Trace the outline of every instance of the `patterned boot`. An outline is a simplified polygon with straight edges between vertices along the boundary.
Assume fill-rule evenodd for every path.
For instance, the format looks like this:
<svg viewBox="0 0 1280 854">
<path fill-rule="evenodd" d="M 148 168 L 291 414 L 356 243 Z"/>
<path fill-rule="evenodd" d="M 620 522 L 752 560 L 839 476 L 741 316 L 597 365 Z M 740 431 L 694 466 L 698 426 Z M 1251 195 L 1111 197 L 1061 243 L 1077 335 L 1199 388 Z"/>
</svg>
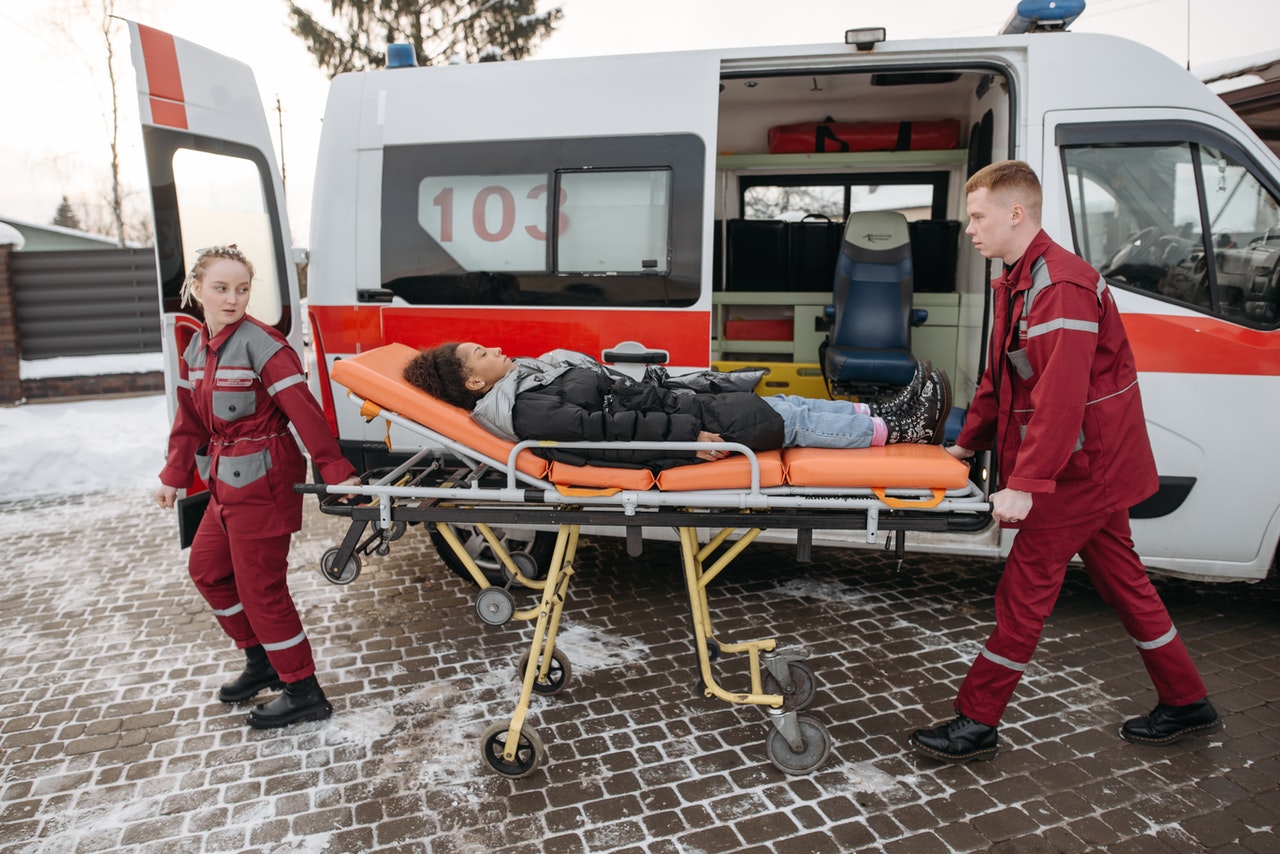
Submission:
<svg viewBox="0 0 1280 854">
<path fill-rule="evenodd" d="M 946 374 L 939 368 L 928 374 L 913 407 L 881 415 L 888 429 L 887 443 L 941 444 L 945 434 L 946 421 L 951 408 L 951 388 Z"/>
<path fill-rule="evenodd" d="M 914 406 L 915 402 L 929 375 L 934 369 L 928 357 L 922 357 L 917 362 L 916 370 L 909 384 L 897 393 L 882 401 L 869 402 L 870 415 L 883 418 L 887 414 L 898 412 L 904 408 Z"/>
</svg>

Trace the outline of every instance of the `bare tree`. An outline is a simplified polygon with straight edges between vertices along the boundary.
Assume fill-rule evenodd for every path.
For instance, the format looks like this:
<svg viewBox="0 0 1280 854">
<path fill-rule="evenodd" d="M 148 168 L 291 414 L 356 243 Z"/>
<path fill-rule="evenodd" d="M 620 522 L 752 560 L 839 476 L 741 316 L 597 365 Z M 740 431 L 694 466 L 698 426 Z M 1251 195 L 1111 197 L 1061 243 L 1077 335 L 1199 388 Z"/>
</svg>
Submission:
<svg viewBox="0 0 1280 854">
<path fill-rule="evenodd" d="M 105 56 L 96 49 L 86 50 L 77 36 L 77 28 L 66 21 L 55 19 L 52 25 L 64 33 L 69 43 L 75 46 L 91 76 L 95 79 L 104 72 L 108 84 L 105 99 L 100 89 L 98 95 L 103 100 L 102 115 L 106 127 L 109 156 L 109 199 L 110 223 L 105 226 L 99 225 L 97 233 L 115 237 L 119 246 L 124 247 L 127 239 L 124 206 L 125 193 L 121 181 L 121 154 L 120 145 L 121 115 L 116 67 L 117 41 L 120 21 L 115 17 L 117 0 L 76 0 L 74 7 L 67 7 L 63 12 L 76 22 L 91 21 L 105 51 Z M 100 217 L 81 217 L 85 221 L 98 221 Z"/>
<path fill-rule="evenodd" d="M 419 65 L 433 65 L 456 61 L 470 62 L 525 58 L 551 32 L 564 15 L 559 7 L 539 12 L 536 0 L 331 0 L 327 5 L 337 25 L 332 30 L 297 3 L 288 2 L 293 32 L 305 41 L 320 68 L 330 75 L 383 66 L 388 43 L 405 41 L 413 46 Z"/>
</svg>

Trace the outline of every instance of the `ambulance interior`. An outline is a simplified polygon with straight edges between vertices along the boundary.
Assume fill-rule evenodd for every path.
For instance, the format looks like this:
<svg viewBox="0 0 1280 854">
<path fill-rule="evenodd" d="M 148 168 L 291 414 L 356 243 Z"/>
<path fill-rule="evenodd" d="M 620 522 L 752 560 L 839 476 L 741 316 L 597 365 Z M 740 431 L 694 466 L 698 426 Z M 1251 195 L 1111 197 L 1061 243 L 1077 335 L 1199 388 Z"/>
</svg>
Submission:
<svg viewBox="0 0 1280 854">
<path fill-rule="evenodd" d="M 947 370 L 954 384 L 957 410 L 972 398 L 980 367 L 986 261 L 972 250 L 965 235 L 964 181 L 976 168 L 1008 155 L 1008 90 L 1003 77 L 992 69 L 885 69 L 861 72 L 760 74 L 724 68 L 719 99 L 713 259 L 713 355 L 720 364 L 768 363 L 784 375 L 787 363 L 815 363 L 832 323 L 833 281 L 849 215 L 869 211 L 898 211 L 908 224 L 912 281 L 911 308 L 928 313 L 926 321 L 910 329 L 910 351 Z M 825 395 L 824 381 L 809 366 L 788 379 L 805 393 Z"/>
</svg>

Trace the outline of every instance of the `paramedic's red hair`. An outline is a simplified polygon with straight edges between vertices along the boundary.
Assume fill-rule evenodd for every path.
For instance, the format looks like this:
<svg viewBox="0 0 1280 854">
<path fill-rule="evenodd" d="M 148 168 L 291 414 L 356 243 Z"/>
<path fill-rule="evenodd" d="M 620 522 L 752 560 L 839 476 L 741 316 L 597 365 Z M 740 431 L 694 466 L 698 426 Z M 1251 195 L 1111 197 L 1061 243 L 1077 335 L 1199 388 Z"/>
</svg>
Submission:
<svg viewBox="0 0 1280 854">
<path fill-rule="evenodd" d="M 1027 163 L 1017 160 L 1006 160 L 991 164 L 981 169 L 968 179 L 964 187 L 965 195 L 980 189 L 987 189 L 992 194 L 1011 204 L 1021 204 L 1030 218 L 1038 224 L 1041 220 L 1042 198 L 1042 187 L 1034 171 Z"/>
</svg>

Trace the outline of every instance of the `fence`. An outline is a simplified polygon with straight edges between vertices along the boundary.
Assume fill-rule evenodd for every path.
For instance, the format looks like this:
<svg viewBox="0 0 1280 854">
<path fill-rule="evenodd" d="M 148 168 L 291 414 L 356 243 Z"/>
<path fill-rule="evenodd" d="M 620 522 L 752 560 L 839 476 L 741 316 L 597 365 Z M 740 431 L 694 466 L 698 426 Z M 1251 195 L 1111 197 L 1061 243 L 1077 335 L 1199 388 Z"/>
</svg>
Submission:
<svg viewBox="0 0 1280 854">
<path fill-rule="evenodd" d="M 43 389 L 42 384 L 20 381 L 18 361 L 57 357 L 155 352 L 160 349 L 161 333 L 154 254 L 151 248 L 32 252 L 12 252 L 9 246 L 0 247 L 0 402 L 74 393 L 64 382 L 54 390 Z M 156 379 L 142 374 L 122 390 L 147 390 Z M 83 393 L 100 393 L 118 390 L 98 377 Z"/>
</svg>

